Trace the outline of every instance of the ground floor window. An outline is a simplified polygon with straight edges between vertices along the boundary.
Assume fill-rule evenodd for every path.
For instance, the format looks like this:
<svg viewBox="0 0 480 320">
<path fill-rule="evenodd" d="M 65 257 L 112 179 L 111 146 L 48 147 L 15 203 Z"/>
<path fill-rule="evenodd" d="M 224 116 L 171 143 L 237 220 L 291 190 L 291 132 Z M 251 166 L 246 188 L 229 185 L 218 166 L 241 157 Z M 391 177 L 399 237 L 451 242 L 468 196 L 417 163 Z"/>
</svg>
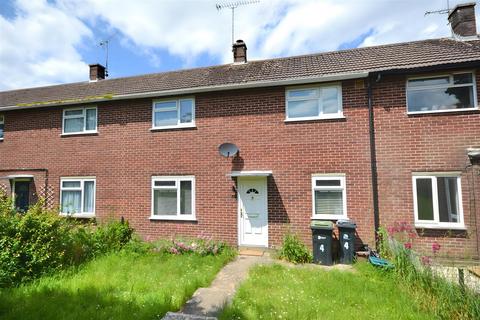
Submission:
<svg viewBox="0 0 480 320">
<path fill-rule="evenodd" d="M 344 175 L 313 175 L 312 180 L 313 213 L 311 218 L 318 219 L 330 219 L 334 220 L 347 218 L 346 196 L 345 177 Z"/>
<path fill-rule="evenodd" d="M 421 227 L 464 227 L 463 216 L 462 200 L 461 193 L 461 181 L 460 174 L 455 173 L 451 174 L 447 173 L 441 174 L 414 174 L 413 179 L 414 205 L 415 221 L 416 226 Z"/>
<path fill-rule="evenodd" d="M 152 219 L 190 220 L 195 220 L 195 178 L 192 176 L 177 176 L 175 177 L 152 177 Z"/>
<path fill-rule="evenodd" d="M 88 177 L 90 178 L 61 178 L 61 194 L 60 201 L 61 213 L 67 215 L 91 217 L 95 216 L 95 192 L 96 182 L 95 178 Z"/>
</svg>

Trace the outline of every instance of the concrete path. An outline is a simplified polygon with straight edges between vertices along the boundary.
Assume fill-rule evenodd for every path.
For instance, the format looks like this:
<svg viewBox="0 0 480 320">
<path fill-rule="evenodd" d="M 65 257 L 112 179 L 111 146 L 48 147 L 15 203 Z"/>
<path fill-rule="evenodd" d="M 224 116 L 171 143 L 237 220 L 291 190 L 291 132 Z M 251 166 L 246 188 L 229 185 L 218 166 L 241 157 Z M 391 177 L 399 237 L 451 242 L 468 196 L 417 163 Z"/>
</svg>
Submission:
<svg viewBox="0 0 480 320">
<path fill-rule="evenodd" d="M 209 288 L 199 288 L 192 297 L 183 307 L 178 313 L 169 312 L 163 319 L 166 320 L 178 320 L 182 319 L 189 320 L 205 320 L 216 319 L 224 306 L 232 300 L 236 290 L 242 281 L 247 278 L 249 269 L 256 264 L 268 264 L 273 263 L 273 259 L 265 255 L 261 256 L 252 256 L 240 255 L 232 262 L 226 265 L 217 275 Z"/>
<path fill-rule="evenodd" d="M 226 304 L 230 303 L 239 285 L 247 278 L 249 270 L 252 266 L 259 264 L 271 264 L 275 263 L 294 268 L 307 268 L 329 270 L 355 271 L 351 265 L 344 265 L 324 266 L 311 264 L 301 265 L 296 265 L 285 261 L 275 260 L 270 257 L 268 253 L 256 250 L 246 250 L 233 261 L 225 266 L 217 275 L 210 287 L 197 289 L 190 300 L 186 302 L 182 309 L 178 312 L 168 312 L 162 320 L 215 320 Z"/>
</svg>

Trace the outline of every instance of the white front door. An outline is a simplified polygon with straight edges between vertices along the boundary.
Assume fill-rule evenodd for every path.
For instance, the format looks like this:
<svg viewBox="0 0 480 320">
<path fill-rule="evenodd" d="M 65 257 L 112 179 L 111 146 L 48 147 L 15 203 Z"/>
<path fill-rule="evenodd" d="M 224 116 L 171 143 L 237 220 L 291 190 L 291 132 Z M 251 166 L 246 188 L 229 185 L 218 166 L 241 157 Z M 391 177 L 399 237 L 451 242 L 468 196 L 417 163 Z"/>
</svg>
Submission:
<svg viewBox="0 0 480 320">
<path fill-rule="evenodd" d="M 268 226 L 267 183 L 267 177 L 238 177 L 238 193 L 239 209 L 239 245 L 248 246 L 257 246 L 268 247 Z"/>
</svg>

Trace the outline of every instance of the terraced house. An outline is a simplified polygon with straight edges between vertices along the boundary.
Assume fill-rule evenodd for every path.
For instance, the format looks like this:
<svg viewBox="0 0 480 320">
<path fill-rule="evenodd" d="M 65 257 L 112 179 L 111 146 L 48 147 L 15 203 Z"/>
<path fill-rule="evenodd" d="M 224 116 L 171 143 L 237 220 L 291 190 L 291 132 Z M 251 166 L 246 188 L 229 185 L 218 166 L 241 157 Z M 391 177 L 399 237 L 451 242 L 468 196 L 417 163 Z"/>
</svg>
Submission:
<svg viewBox="0 0 480 320">
<path fill-rule="evenodd" d="M 358 224 L 358 245 L 375 243 L 375 230 L 380 226 L 388 227 L 402 221 L 415 226 L 419 236 L 414 245 L 418 250 L 428 251 L 433 241 L 441 242 L 444 253 L 459 258 L 479 259 L 480 233 L 480 178 L 479 174 L 480 132 L 479 88 L 480 74 L 480 42 L 476 30 L 474 4 L 458 5 L 448 16 L 453 30 L 452 37 L 258 61 L 247 61 L 247 46 L 240 40 L 233 45 L 234 63 L 224 65 L 106 80 L 102 65 L 90 65 L 90 81 L 62 85 L 0 92 L 0 187 L 6 194 L 13 195 L 18 209 L 24 210 L 41 196 L 49 206 L 59 206 L 63 214 L 75 217 L 104 219 L 124 216 L 145 239 L 177 235 L 193 236 L 204 234 L 242 246 L 279 246 L 286 231 L 293 228 L 310 245 L 311 237 L 310 223 L 312 219 L 352 219 Z M 224 158 L 217 150 L 222 143 L 234 143 L 240 151 L 233 156 Z"/>
</svg>

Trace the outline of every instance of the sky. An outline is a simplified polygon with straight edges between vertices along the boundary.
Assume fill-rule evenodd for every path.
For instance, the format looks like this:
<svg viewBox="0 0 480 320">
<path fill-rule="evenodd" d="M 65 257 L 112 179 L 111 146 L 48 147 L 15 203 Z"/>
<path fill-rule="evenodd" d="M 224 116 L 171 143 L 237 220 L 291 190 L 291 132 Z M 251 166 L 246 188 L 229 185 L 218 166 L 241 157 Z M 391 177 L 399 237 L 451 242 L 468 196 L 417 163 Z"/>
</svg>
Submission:
<svg viewBox="0 0 480 320">
<path fill-rule="evenodd" d="M 0 0 L 0 91 L 88 80 L 88 64 L 97 63 L 105 64 L 106 50 L 98 44 L 104 40 L 109 40 L 109 78 L 113 78 L 228 63 L 232 63 L 231 40 L 231 9 L 217 10 L 215 5 L 229 3 L 234 0 Z M 446 13 L 425 15 L 426 11 L 446 9 L 447 0 L 261 0 L 257 3 L 240 6 L 235 10 L 235 39 L 243 39 L 247 44 L 249 60 L 280 57 L 432 38 L 447 37 L 451 35 Z M 469 0 L 450 1 L 450 7 Z M 480 22 L 480 6 L 475 13 Z"/>
</svg>

